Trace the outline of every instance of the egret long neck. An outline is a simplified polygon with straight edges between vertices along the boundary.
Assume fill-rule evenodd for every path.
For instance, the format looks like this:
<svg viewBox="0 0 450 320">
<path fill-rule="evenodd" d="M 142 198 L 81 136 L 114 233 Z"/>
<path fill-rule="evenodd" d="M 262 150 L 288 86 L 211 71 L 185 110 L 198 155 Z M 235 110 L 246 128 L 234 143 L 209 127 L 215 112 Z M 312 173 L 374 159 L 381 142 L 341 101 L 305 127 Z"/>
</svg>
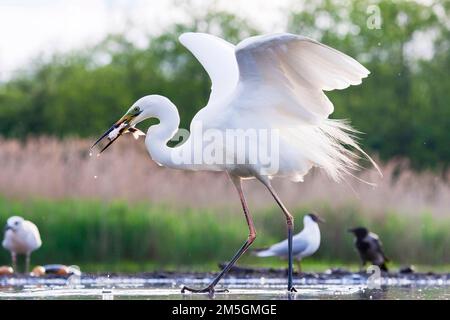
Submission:
<svg viewBox="0 0 450 320">
<path fill-rule="evenodd" d="M 151 115 L 159 119 L 160 123 L 149 128 L 147 132 L 145 143 L 152 159 L 159 164 L 162 165 L 173 168 L 177 168 L 180 166 L 173 162 L 172 152 L 175 150 L 167 146 L 167 142 L 174 136 L 178 129 L 180 121 L 178 111 L 174 104 L 168 100 Z"/>
</svg>

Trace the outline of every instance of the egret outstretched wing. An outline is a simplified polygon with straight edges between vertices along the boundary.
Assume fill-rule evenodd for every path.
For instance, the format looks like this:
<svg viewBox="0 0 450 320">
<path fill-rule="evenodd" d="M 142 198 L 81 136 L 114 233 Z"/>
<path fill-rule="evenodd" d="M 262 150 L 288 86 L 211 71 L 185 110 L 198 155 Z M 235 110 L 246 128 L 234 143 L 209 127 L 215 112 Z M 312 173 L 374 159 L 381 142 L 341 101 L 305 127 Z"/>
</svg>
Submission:
<svg viewBox="0 0 450 320">
<path fill-rule="evenodd" d="M 290 177 L 294 181 L 301 181 L 312 166 L 322 167 L 335 180 L 340 180 L 343 174 L 349 174 L 358 168 L 357 155 L 345 146 L 351 146 L 369 159 L 378 170 L 376 164 L 356 143 L 351 134 L 354 130 L 343 121 L 327 119 L 335 108 L 323 91 L 340 89 L 359 84 L 370 72 L 354 59 L 334 49 L 309 38 L 286 33 L 258 36 L 245 39 L 236 46 L 214 36 L 198 33 L 188 33 L 180 36 L 180 40 L 198 59 L 210 76 L 212 83 L 212 91 L 208 104 L 194 117 L 193 122 L 199 120 L 207 127 L 216 129 L 235 128 L 245 129 L 250 128 L 278 130 L 282 149 L 282 164 L 278 175 Z M 268 171 L 262 175 L 271 175 Z"/>
<path fill-rule="evenodd" d="M 209 34 L 199 33 L 193 33 L 189 32 L 183 34 L 179 37 L 179 41 L 194 55 L 204 68 L 208 74 L 212 82 L 211 93 L 208 105 L 215 101 L 220 100 L 231 94 L 234 90 L 238 81 L 239 75 L 235 54 L 235 46 L 227 41 Z"/>
<path fill-rule="evenodd" d="M 252 99 L 247 99 L 250 103 L 233 104 L 239 114 L 247 113 L 257 115 L 261 121 L 280 131 L 281 138 L 288 142 L 290 146 L 289 150 L 299 150 L 291 154 L 291 158 L 306 159 L 298 164 L 298 168 L 307 168 L 304 170 L 298 170 L 298 174 L 293 176 L 293 180 L 300 180 L 311 164 L 321 167 L 335 180 L 340 180 L 342 174 L 351 174 L 351 171 L 358 168 L 358 164 L 354 161 L 358 156 L 344 146 L 350 146 L 368 158 L 375 167 L 379 170 L 375 162 L 357 145 L 351 134 L 354 130 L 344 122 L 327 118 L 334 111 L 334 107 L 323 91 L 348 88 L 346 87 L 359 84 L 370 72 L 356 60 L 339 51 L 307 37 L 284 33 L 252 37 L 244 40 L 237 45 L 235 53 L 240 75 L 238 88 L 244 88 L 240 91 L 253 94 Z M 254 103 L 258 96 L 264 96 L 265 103 Z"/>
<path fill-rule="evenodd" d="M 283 33 L 252 37 L 244 40 L 236 46 L 236 54 L 240 77 L 240 82 L 244 84 L 252 84 L 264 90 L 268 88 L 273 92 L 277 92 L 284 97 L 284 103 L 280 106 L 278 112 L 296 116 L 310 122 L 326 118 L 334 111 L 333 105 L 323 92 L 329 90 L 346 88 L 351 85 L 356 85 L 361 83 L 362 78 L 366 77 L 370 72 L 354 59 L 332 48 L 306 37 Z"/>
<path fill-rule="evenodd" d="M 191 51 L 206 70 L 211 79 L 212 89 L 208 105 L 233 93 L 237 87 L 238 81 L 244 85 L 251 84 L 263 90 L 270 89 L 271 93 L 276 92 L 285 100 L 279 112 L 300 117 L 304 120 L 312 122 L 328 117 L 334 110 L 333 105 L 323 92 L 329 90 L 346 88 L 351 85 L 360 84 L 362 79 L 370 73 L 367 69 L 354 59 L 334 49 L 309 38 L 286 33 L 257 36 L 248 38 L 239 43 L 236 47 L 223 39 L 205 33 L 184 33 L 179 37 L 180 42 Z"/>
</svg>

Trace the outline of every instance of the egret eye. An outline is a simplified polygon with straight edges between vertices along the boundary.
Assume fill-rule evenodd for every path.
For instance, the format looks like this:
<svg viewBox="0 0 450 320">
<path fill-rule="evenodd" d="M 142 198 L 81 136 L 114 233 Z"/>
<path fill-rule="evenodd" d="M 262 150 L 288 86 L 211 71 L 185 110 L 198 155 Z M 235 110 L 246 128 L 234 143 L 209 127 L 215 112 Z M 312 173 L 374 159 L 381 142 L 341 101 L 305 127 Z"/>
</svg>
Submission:
<svg viewBox="0 0 450 320">
<path fill-rule="evenodd" d="M 13 224 L 18 225 L 20 223 L 17 221 Z"/>
<path fill-rule="evenodd" d="M 134 107 L 133 111 L 135 112 L 139 112 L 140 110 L 141 109 L 137 106 L 135 107 Z"/>
</svg>

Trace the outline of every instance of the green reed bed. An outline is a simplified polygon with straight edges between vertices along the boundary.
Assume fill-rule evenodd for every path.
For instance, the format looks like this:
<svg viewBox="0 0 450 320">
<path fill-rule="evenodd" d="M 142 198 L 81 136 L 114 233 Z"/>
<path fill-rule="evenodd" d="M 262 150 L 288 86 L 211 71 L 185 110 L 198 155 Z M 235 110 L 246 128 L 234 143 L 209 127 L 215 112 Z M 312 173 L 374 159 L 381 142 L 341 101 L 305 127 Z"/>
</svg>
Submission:
<svg viewBox="0 0 450 320">
<path fill-rule="evenodd" d="M 47 200 L 39 199 L 22 201 L 0 198 L 0 224 L 4 223 L 10 215 L 20 215 L 35 222 L 39 227 L 44 244 L 32 257 L 32 264 L 64 263 L 81 265 L 93 271 L 139 271 L 165 269 L 178 270 L 189 270 L 195 268 L 206 270 L 214 269 L 218 262 L 229 259 L 246 238 L 248 232 L 242 214 L 228 209 L 212 209 L 176 208 L 172 205 L 147 203 L 131 204 L 124 201 L 103 202 L 98 200 Z M 313 206 L 328 222 L 322 226 L 322 244 L 319 250 L 306 266 L 310 269 L 324 269 L 326 264 L 355 265 L 359 262 L 353 246 L 352 236 L 345 231 L 351 226 L 366 225 L 381 236 L 386 252 L 395 265 L 408 264 L 418 264 L 432 266 L 450 265 L 450 218 L 434 218 L 426 212 L 418 216 L 389 212 L 368 213 L 351 204 L 337 208 L 324 204 L 311 204 L 294 210 L 297 231 L 302 228 L 302 217 Z M 254 212 L 258 236 L 253 247 L 262 247 L 283 239 L 286 231 L 282 215 L 276 207 Z M 247 265 L 264 266 L 284 266 L 283 262 L 272 259 L 264 260 L 248 255 L 241 262 Z M 9 263 L 9 254 L 4 250 L 0 250 L 0 265 Z"/>
</svg>

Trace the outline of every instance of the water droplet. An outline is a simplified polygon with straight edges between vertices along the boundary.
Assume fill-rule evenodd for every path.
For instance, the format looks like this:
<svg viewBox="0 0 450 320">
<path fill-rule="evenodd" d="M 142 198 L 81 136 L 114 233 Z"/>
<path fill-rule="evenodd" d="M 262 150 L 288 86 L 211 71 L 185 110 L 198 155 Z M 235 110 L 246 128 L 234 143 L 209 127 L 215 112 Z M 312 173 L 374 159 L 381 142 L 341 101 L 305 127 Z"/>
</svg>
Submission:
<svg viewBox="0 0 450 320">
<path fill-rule="evenodd" d="M 378 46 L 381 46 L 381 42 L 378 42 Z"/>
<path fill-rule="evenodd" d="M 92 152 L 89 152 L 89 156 L 92 157 Z"/>
<path fill-rule="evenodd" d="M 99 177 L 96 175 L 94 175 L 94 179 L 97 179 Z"/>
</svg>

